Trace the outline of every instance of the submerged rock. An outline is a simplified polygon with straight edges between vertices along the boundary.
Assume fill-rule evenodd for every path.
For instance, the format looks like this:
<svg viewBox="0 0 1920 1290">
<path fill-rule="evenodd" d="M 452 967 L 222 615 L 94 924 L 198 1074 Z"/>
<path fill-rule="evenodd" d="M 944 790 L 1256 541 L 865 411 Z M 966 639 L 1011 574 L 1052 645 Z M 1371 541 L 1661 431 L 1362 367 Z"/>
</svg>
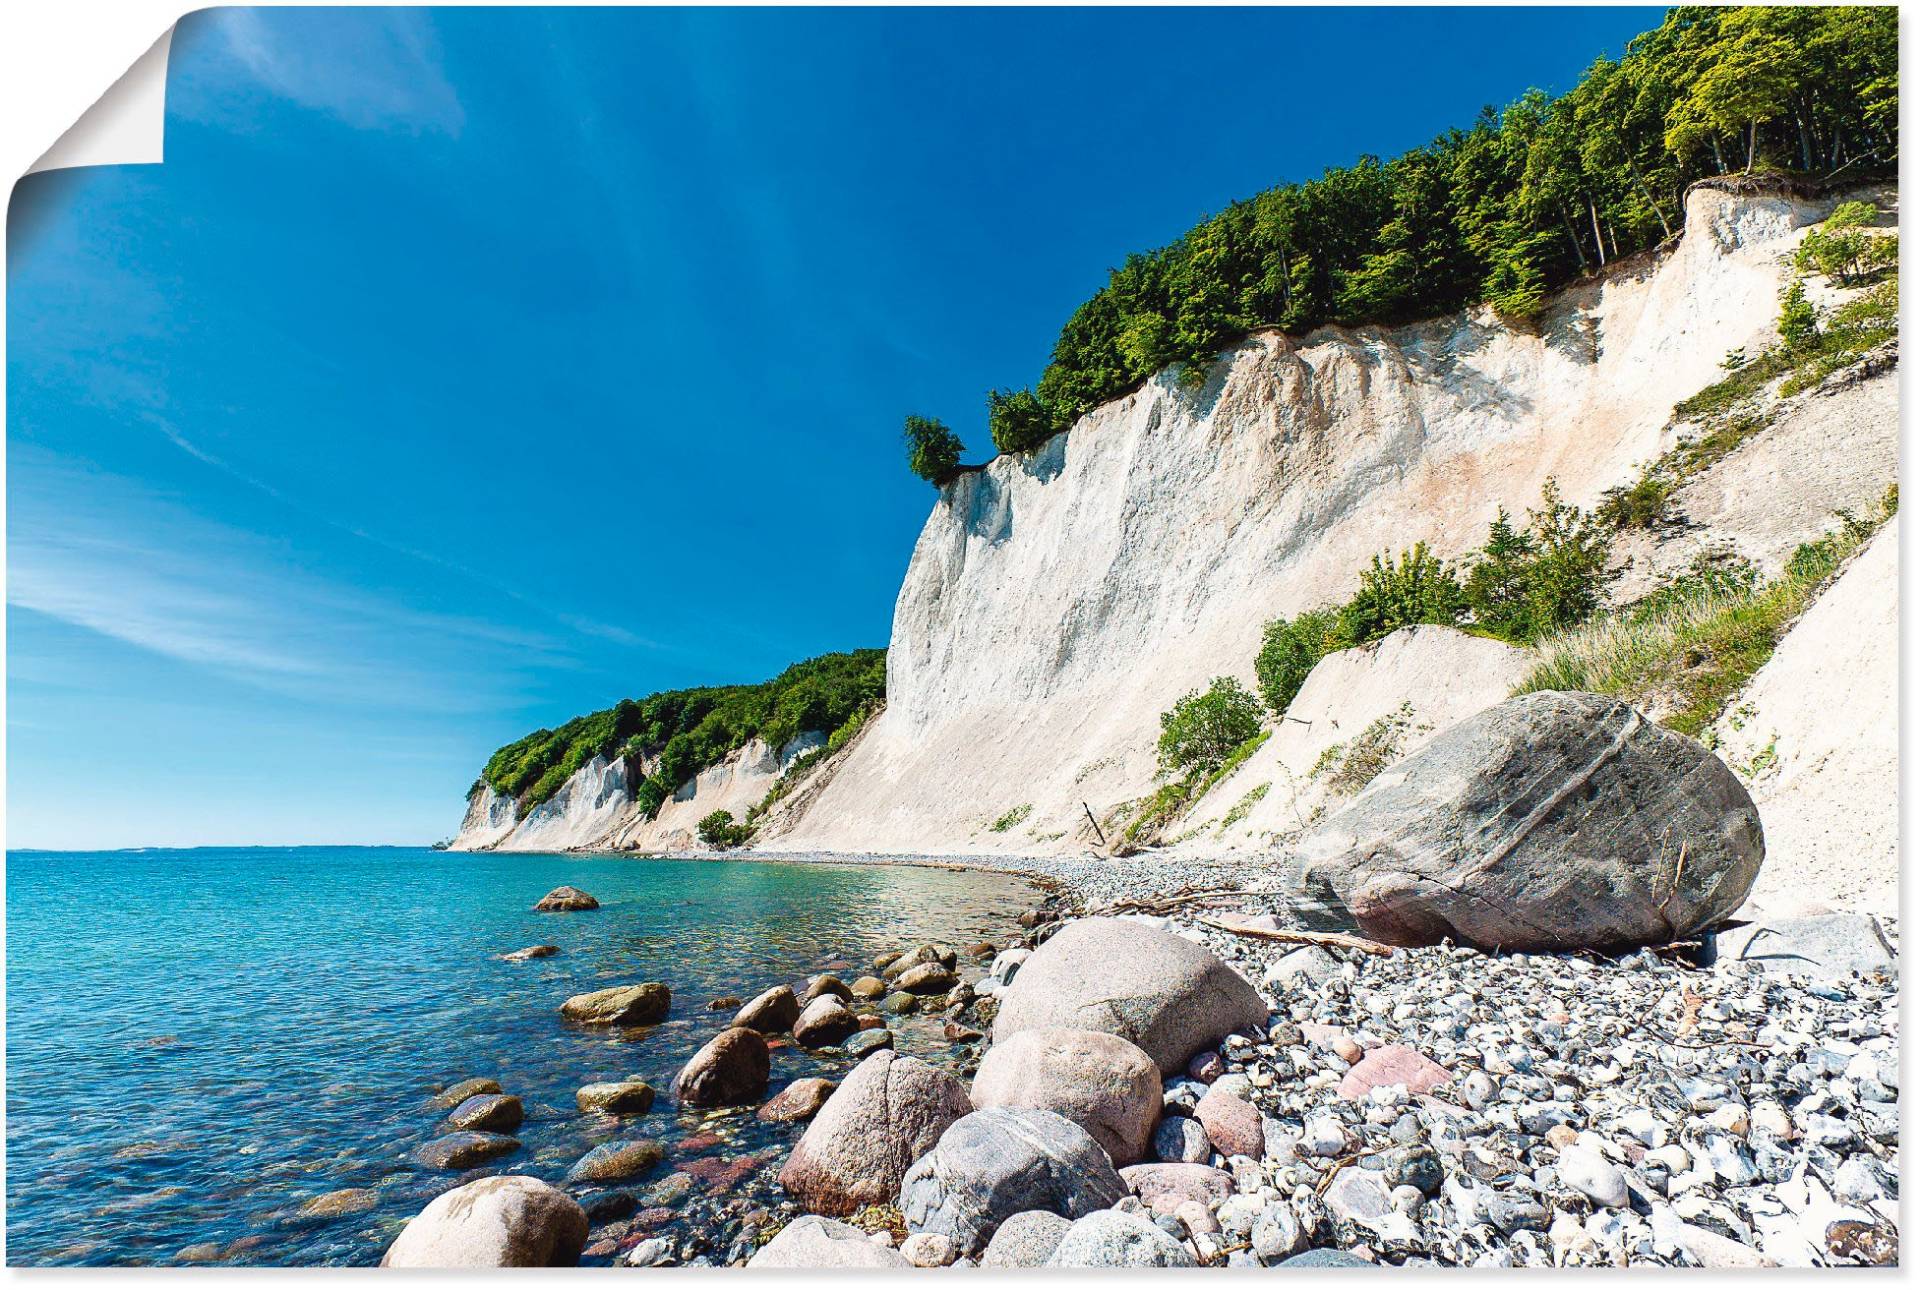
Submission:
<svg viewBox="0 0 1920 1290">
<path fill-rule="evenodd" d="M 757 1101 L 765 1092 L 770 1078 L 770 1055 L 765 1039 L 757 1032 L 744 1027 L 731 1027 L 712 1039 L 691 1058 L 674 1080 L 674 1093 L 681 1101 L 691 1106 L 716 1106 L 739 1105 Z"/>
<path fill-rule="evenodd" d="M 551 957 L 559 952 L 559 946 L 548 944 L 541 944 L 527 947 L 506 953 L 500 956 L 504 961 L 519 962 Z"/>
<path fill-rule="evenodd" d="M 667 986 L 656 981 L 633 985 L 613 987 L 570 996 L 562 1005 L 561 1014 L 568 1019 L 582 1024 L 599 1025 L 650 1025 L 665 1020 L 670 1008 L 671 993 Z"/>
<path fill-rule="evenodd" d="M 910 1230 L 948 1236 L 961 1254 L 980 1252 L 1002 1220 L 1025 1210 L 1044 1209 L 1072 1219 L 1111 1206 L 1127 1194 L 1127 1188 L 1098 1144 L 1079 1124 L 1049 1110 L 997 1107 L 967 1114 L 949 1127 L 932 1150 L 917 1161 L 903 1179 L 899 1204 Z"/>
<path fill-rule="evenodd" d="M 809 1211 L 837 1216 L 852 1214 L 866 1205 L 895 1203 L 908 1167 L 933 1147 L 949 1126 L 972 1109 L 965 1089 L 947 1073 L 918 1059 L 883 1050 L 863 1060 L 826 1101 L 791 1154 L 778 1180 Z"/>
<path fill-rule="evenodd" d="M 405 1225 L 382 1259 L 382 1267 L 554 1267 L 575 1265 L 588 1234 L 589 1220 L 579 1204 L 560 1190 L 532 1177 L 509 1175 L 481 1179 L 441 1194 Z"/>
<path fill-rule="evenodd" d="M 618 1115 L 635 1115 L 647 1112 L 655 1100 L 655 1091 L 645 1080 L 629 1079 L 623 1081 L 595 1083 L 581 1087 L 576 1094 L 576 1106 L 581 1112 L 598 1111 Z"/>
<path fill-rule="evenodd" d="M 850 1057 L 859 1058 L 881 1049 L 891 1049 L 895 1042 L 893 1033 L 884 1027 L 864 1028 L 847 1038 L 843 1045 L 844 1052 Z"/>
<path fill-rule="evenodd" d="M 848 1224 L 815 1215 L 806 1215 L 788 1224 L 748 1261 L 748 1267 L 770 1269 L 809 1269 L 813 1268 L 890 1269 L 910 1267 L 907 1259 L 896 1250 L 876 1244 L 865 1232 Z"/>
<path fill-rule="evenodd" d="M 440 1091 L 430 1099 L 429 1105 L 436 1109 L 451 1109 L 471 1097 L 482 1094 L 496 1094 L 502 1091 L 501 1085 L 494 1078 L 476 1077 L 457 1082 Z"/>
<path fill-rule="evenodd" d="M 608 1182 L 629 1180 L 643 1175 L 659 1164 L 664 1157 L 664 1150 L 660 1143 L 650 1140 L 630 1140 L 605 1143 L 593 1148 L 570 1168 L 566 1176 L 567 1182 Z"/>
<path fill-rule="evenodd" d="M 593 896 L 575 887 L 564 885 L 552 890 L 532 907 L 538 912 L 567 912 L 599 909 L 599 903 Z"/>
<path fill-rule="evenodd" d="M 987 1051 L 975 1076 L 970 1094 L 976 1108 L 1004 1107 L 1033 1108 L 1058 1112 L 1090 1133 L 1116 1165 L 1131 1165 L 1145 1158 L 1162 1105 L 1161 1082 L 1156 1064 L 1140 1048 L 1119 1036 L 1093 1031 L 1052 1029 L 1019 1030 Z"/>
<path fill-rule="evenodd" d="M 1258 1031 L 1264 1027 L 1268 1009 L 1254 987 L 1210 951 L 1183 938 L 1130 919 L 1088 918 L 1066 924 L 1023 963 L 1017 976 L 1002 994 L 993 1032 L 996 1043 L 1022 1030 L 1049 1028 L 1100 1031 L 1125 1038 L 1146 1052 L 1164 1075 L 1181 1071 L 1193 1053 L 1237 1031 Z"/>
<path fill-rule="evenodd" d="M 524 1119 L 524 1109 L 521 1099 L 516 1096 L 500 1094 L 479 1094 L 464 1100 L 449 1112 L 446 1120 L 455 1128 L 465 1130 L 490 1130 L 509 1133 L 518 1128 Z"/>
<path fill-rule="evenodd" d="M 1619 700 L 1589 693 L 1535 692 L 1510 699 L 1443 731 L 1422 749 L 1379 776 L 1351 805 L 1304 837 L 1290 855 L 1287 881 L 1324 915 L 1392 945 L 1433 945 L 1444 938 L 1511 950 L 1554 950 L 1671 942 L 1718 922 L 1740 906 L 1759 871 L 1765 848 L 1757 809 L 1735 775 L 1703 745 L 1659 726 Z"/>
<path fill-rule="evenodd" d="M 416 1148 L 413 1157 L 418 1163 L 430 1168 L 448 1170 L 462 1170 L 520 1149 L 521 1141 L 510 1136 L 490 1132 L 460 1131 L 441 1136 Z"/>
<path fill-rule="evenodd" d="M 366 1212 L 377 1206 L 379 1197 L 375 1190 L 367 1188 L 347 1188 L 326 1193 L 308 1200 L 297 1210 L 299 1217 L 307 1219 L 325 1219 Z"/>
</svg>

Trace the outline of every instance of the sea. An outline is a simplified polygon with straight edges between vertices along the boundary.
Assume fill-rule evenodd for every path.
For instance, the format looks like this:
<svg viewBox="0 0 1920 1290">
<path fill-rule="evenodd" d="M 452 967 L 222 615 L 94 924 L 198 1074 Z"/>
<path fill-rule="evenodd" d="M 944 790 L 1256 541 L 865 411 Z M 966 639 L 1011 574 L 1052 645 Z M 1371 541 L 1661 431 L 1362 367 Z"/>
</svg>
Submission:
<svg viewBox="0 0 1920 1290">
<path fill-rule="evenodd" d="M 576 1159 L 603 1141 L 647 1137 L 667 1147 L 667 1161 L 635 1190 L 675 1174 L 687 1197 L 643 1216 L 662 1235 L 776 1201 L 771 1178 L 803 1126 L 763 1125 L 748 1109 L 707 1114 L 679 1107 L 668 1093 L 674 1073 L 732 1014 L 706 1005 L 832 969 L 851 982 L 882 952 L 929 942 L 1006 944 L 1040 893 L 1016 875 L 920 866 L 441 852 L 428 849 L 307 847 L 8 853 L 6 862 L 7 1262 L 13 1266 L 138 1264 L 371 1265 L 428 1199 L 482 1172 L 525 1172 L 557 1183 Z M 428 1100 L 450 1082 L 490 1076 L 526 1104 L 519 1152 L 458 1176 L 414 1165 L 411 1151 L 447 1130 Z M 669 1020 L 644 1031 L 616 1033 L 563 1022 L 559 1004 L 580 991 L 643 981 L 664 981 L 674 993 Z M 652 1112 L 620 1121 L 574 1109 L 579 1085 L 638 1074 L 660 1092 Z M 810 1053 L 790 1044 L 774 1051 L 771 1094 L 801 1075 L 842 1076 L 851 1063 L 833 1049 Z M 965 1058 L 930 1016 L 895 1022 L 896 1048 L 949 1066 Z M 373 1192 L 371 1207 L 321 1220 L 301 1215 L 308 1200 L 348 1187 Z M 534 913 L 535 901 L 562 883 L 593 893 L 597 912 Z M 516 964 L 498 956 L 536 943 L 560 946 L 557 956 Z M 646 1234 L 631 1222 L 618 1230 L 624 1248 Z"/>
</svg>

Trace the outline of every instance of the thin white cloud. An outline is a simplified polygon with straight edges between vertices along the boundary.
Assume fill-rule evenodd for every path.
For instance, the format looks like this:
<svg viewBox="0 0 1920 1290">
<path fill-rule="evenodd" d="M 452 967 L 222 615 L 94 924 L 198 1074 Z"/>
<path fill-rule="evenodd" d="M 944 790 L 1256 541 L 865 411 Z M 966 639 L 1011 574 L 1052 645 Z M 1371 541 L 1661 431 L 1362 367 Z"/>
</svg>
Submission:
<svg viewBox="0 0 1920 1290">
<path fill-rule="evenodd" d="M 234 7 L 203 11 L 201 17 L 218 35 L 234 62 L 257 83 L 278 96 L 361 129 L 405 129 L 458 135 L 465 122 L 464 108 L 443 67 L 428 12 L 420 9 L 360 8 L 263 9 Z"/>
</svg>

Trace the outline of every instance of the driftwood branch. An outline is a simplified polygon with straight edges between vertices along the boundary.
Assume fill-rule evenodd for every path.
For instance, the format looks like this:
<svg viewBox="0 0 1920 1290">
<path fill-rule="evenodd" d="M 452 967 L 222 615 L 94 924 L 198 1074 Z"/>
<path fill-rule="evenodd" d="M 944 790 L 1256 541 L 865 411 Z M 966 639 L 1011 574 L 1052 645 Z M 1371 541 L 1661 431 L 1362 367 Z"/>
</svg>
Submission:
<svg viewBox="0 0 1920 1290">
<path fill-rule="evenodd" d="M 1393 947 L 1355 935 L 1344 933 L 1270 929 L 1229 925 L 1203 918 L 1202 924 L 1215 930 L 1242 937 L 1284 943 L 1342 947 L 1378 956 L 1389 956 L 1394 952 Z"/>
</svg>

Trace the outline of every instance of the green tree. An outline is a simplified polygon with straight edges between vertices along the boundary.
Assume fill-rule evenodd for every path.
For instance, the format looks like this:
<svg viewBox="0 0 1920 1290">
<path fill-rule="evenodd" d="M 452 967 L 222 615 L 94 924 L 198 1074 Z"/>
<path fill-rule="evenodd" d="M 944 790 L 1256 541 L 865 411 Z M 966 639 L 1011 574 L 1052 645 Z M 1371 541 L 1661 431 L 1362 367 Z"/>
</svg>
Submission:
<svg viewBox="0 0 1920 1290">
<path fill-rule="evenodd" d="M 1233 677 L 1215 677 L 1204 691 L 1192 691 L 1177 701 L 1173 708 L 1162 714 L 1158 752 L 1162 768 L 1170 774 L 1186 774 L 1216 770 L 1239 746 L 1259 734 L 1261 722 L 1260 702 Z"/>
<path fill-rule="evenodd" d="M 1425 624 L 1457 625 L 1467 609 L 1460 585 L 1443 561 L 1433 556 L 1425 542 L 1418 542 L 1411 550 L 1403 551 L 1397 563 L 1377 554 L 1362 578 L 1360 589 L 1342 610 L 1342 635 L 1354 645 L 1371 643 L 1402 627 Z"/>
<path fill-rule="evenodd" d="M 940 420 L 911 415 L 905 419 L 904 436 L 910 470 L 937 488 L 951 481 L 958 473 L 962 448 L 961 440 Z"/>
<path fill-rule="evenodd" d="M 1279 618 L 1266 624 L 1261 648 L 1255 660 L 1255 674 L 1262 698 L 1275 716 L 1283 716 L 1315 665 L 1327 654 L 1345 647 L 1340 614 L 1335 609 L 1323 608 L 1305 612 L 1292 619 Z"/>
<path fill-rule="evenodd" d="M 1055 432 L 1052 420 L 1045 406 L 1032 390 L 1007 391 L 993 390 L 988 397 L 990 433 L 997 448 L 1004 454 L 1029 452 L 1043 445 Z"/>
<path fill-rule="evenodd" d="M 1804 285 L 1799 279 L 1795 279 L 1783 294 L 1777 326 L 1783 341 L 1790 347 L 1806 346 L 1819 336 L 1819 322 L 1817 310 L 1807 298 Z"/>
<path fill-rule="evenodd" d="M 1543 487 L 1541 509 L 1529 511 L 1529 536 L 1533 554 L 1526 571 L 1526 639 L 1531 640 L 1586 620 L 1599 607 L 1608 569 L 1609 547 L 1605 530 L 1592 516 L 1561 499 L 1556 482 L 1549 479 Z"/>
<path fill-rule="evenodd" d="M 1462 587 L 1465 600 L 1475 624 L 1509 640 L 1525 639 L 1528 634 L 1528 579 L 1537 553 L 1525 531 L 1515 528 L 1503 506 L 1490 525 L 1488 539 L 1475 558 Z"/>
</svg>

